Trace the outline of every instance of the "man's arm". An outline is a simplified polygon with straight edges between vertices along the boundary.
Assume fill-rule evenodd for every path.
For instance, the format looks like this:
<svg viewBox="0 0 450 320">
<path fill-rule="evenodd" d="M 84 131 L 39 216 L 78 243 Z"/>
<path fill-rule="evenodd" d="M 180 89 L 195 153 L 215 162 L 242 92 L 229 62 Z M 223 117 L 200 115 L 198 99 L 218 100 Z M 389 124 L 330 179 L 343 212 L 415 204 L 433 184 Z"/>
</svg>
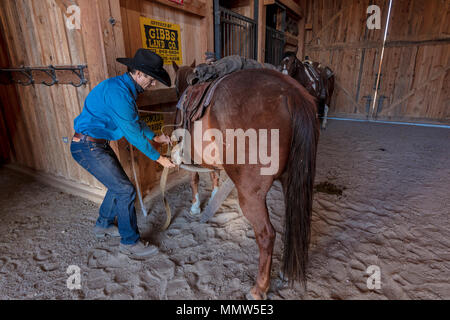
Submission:
<svg viewBox="0 0 450 320">
<path fill-rule="evenodd" d="M 144 121 L 140 120 L 138 120 L 139 124 L 141 127 L 143 131 L 145 136 L 150 140 L 154 140 L 153 139 L 156 135 L 148 126 Z"/>
<path fill-rule="evenodd" d="M 118 89 L 112 92 L 107 98 L 108 102 L 111 107 L 109 114 L 114 122 L 122 131 L 125 137 L 128 141 L 152 160 L 156 161 L 161 157 L 158 151 L 154 149 L 147 139 L 147 138 L 152 139 L 155 135 L 147 126 L 143 126 L 139 119 L 138 113 L 136 111 L 135 106 L 135 102 L 129 94 L 123 90 Z"/>
</svg>

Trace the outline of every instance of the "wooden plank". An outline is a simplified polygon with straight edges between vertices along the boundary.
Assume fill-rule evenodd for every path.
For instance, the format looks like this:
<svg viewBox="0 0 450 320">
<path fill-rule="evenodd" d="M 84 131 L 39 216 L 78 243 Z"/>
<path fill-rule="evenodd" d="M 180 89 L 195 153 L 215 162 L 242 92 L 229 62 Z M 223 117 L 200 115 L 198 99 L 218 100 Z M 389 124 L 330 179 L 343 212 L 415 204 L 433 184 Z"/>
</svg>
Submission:
<svg viewBox="0 0 450 320">
<path fill-rule="evenodd" d="M 258 9 L 258 48 L 257 52 L 258 52 L 257 60 L 260 62 L 264 62 L 265 61 L 265 57 L 266 35 L 266 13 L 267 9 L 264 2 L 264 6 L 260 1 Z"/>
<path fill-rule="evenodd" d="M 47 106 L 50 102 L 47 96 L 41 94 L 39 90 L 32 87 L 21 87 L 19 91 L 21 96 L 26 97 L 27 100 L 22 100 L 21 106 L 24 111 L 23 114 L 29 118 L 28 125 L 29 129 L 33 127 L 37 137 L 43 136 L 47 139 L 42 139 L 37 143 L 42 143 L 37 154 L 41 163 L 44 171 L 49 173 L 57 166 L 55 156 L 51 151 L 54 138 L 51 131 L 50 117 L 47 113 L 41 112 L 35 106 Z M 25 65 L 42 65 L 41 44 L 36 33 L 36 18 L 29 0 L 19 0 L 14 3 L 17 7 L 17 11 L 20 15 L 20 28 L 29 31 L 20 34 L 25 38 L 21 41 L 30 45 L 26 47 Z M 17 51 L 16 54 L 22 54 Z"/>
<path fill-rule="evenodd" d="M 206 15 L 202 20 L 202 38 L 206 36 L 206 49 L 203 51 L 214 52 L 214 14 L 213 1 L 206 1 Z"/>
<path fill-rule="evenodd" d="M 165 88 L 167 89 L 149 90 L 145 91 L 144 93 L 139 96 L 137 102 L 138 106 L 152 106 L 167 103 L 176 103 L 178 100 L 177 94 L 175 88 Z"/>
<path fill-rule="evenodd" d="M 54 86 L 50 87 L 36 86 L 36 90 L 39 91 L 45 104 L 41 106 L 37 106 L 38 112 L 44 112 L 48 114 L 48 123 L 52 141 L 53 149 L 48 151 L 54 154 L 55 162 L 55 167 L 51 168 L 51 173 L 61 176 L 68 176 L 68 164 L 67 159 L 64 155 L 64 148 L 62 138 L 63 134 L 62 129 L 67 121 L 65 117 L 65 113 L 58 110 L 64 108 L 64 104 L 61 100 L 62 96 L 57 87 Z M 40 53 L 42 57 L 42 63 L 47 64 L 58 63 L 58 55 L 59 45 L 55 43 L 54 38 L 53 27 L 51 24 L 52 18 L 49 14 L 49 2 L 43 1 L 38 4 L 30 2 L 34 14 L 36 18 L 35 22 L 37 33 L 36 32 L 37 39 L 41 44 L 41 48 Z"/>
<path fill-rule="evenodd" d="M 101 27 L 99 23 L 100 19 L 98 4 L 98 0 L 78 0 L 79 7 L 83 13 L 81 15 L 82 37 L 86 55 L 87 63 L 90 66 L 91 74 L 90 78 L 92 87 L 104 80 L 109 76 L 107 64 L 105 57 L 106 56 L 104 44 L 101 31 Z"/>
<path fill-rule="evenodd" d="M 298 38 L 289 34 L 290 33 L 285 33 L 285 35 L 286 43 L 293 46 L 298 46 Z"/>
<path fill-rule="evenodd" d="M 5 102 L 2 106 L 5 124 L 4 129 L 7 130 L 10 141 L 10 149 L 12 149 L 12 161 L 16 162 L 27 163 L 27 158 L 31 157 L 30 152 L 24 152 L 24 148 L 15 148 L 16 145 L 24 145 L 29 142 L 28 131 L 20 130 L 24 127 L 23 120 L 20 116 L 20 103 L 14 86 L 8 85 L 10 86 L 0 85 L 0 101 Z M 2 1 L 0 4 L 0 67 L 9 67 L 11 63 L 10 58 L 10 53 L 12 49 L 11 43 L 8 47 L 7 39 L 12 39 L 11 29 L 7 28 L 9 15 L 6 7 L 7 3 Z"/>
<path fill-rule="evenodd" d="M 52 4 L 55 15 L 55 21 L 57 30 L 62 32 L 59 35 L 61 43 L 67 43 L 67 50 L 65 45 L 61 53 L 62 61 L 66 64 L 86 64 L 85 54 L 82 39 L 82 35 L 81 31 L 76 29 L 70 30 L 65 27 L 65 14 L 67 7 L 73 3 L 68 0 L 64 1 L 64 6 L 61 1 L 56 1 L 56 7 L 54 0 L 49 0 Z M 67 116 L 70 121 L 67 125 L 66 130 L 69 141 L 74 131 L 73 125 L 73 121 L 80 113 L 82 109 L 84 101 L 88 93 L 91 88 L 89 82 L 86 87 L 75 88 L 71 86 L 63 86 L 64 97 L 65 101 L 65 108 Z M 69 179 L 84 184 L 104 188 L 96 179 L 79 165 L 74 160 L 70 153 L 70 144 L 66 145 L 67 150 L 66 155 L 70 164 L 69 167 Z"/>
<path fill-rule="evenodd" d="M 4 111 L 3 100 L 0 100 L 0 165 L 9 162 L 12 154 L 12 152 L 10 140 L 10 136 L 8 130 L 6 119 L 4 115 Z"/>
<path fill-rule="evenodd" d="M 197 0 L 184 0 L 183 4 L 181 5 L 168 0 L 150 0 L 148 1 L 156 2 L 163 5 L 196 15 L 200 16 L 201 17 L 205 17 L 207 13 L 206 8 L 206 6 L 204 2 Z"/>
<path fill-rule="evenodd" d="M 278 0 L 280 3 L 284 5 L 288 8 L 299 17 L 303 17 L 304 15 L 302 9 L 299 4 L 298 4 L 292 0 Z"/>
<path fill-rule="evenodd" d="M 15 160 L 24 165 L 31 166 L 35 164 L 35 158 L 38 166 L 44 162 L 40 161 L 41 155 L 35 153 L 35 147 L 31 142 L 30 137 L 37 133 L 29 125 L 27 114 L 24 115 L 24 109 L 21 107 L 22 101 L 26 99 L 25 95 L 18 96 L 14 86 L 2 86 L 0 91 L 5 101 L 10 101 L 5 106 L 6 116 L 15 151 Z M 6 47 L 2 55 L 2 67 L 9 67 L 11 64 L 23 62 L 27 58 L 25 57 L 26 51 L 24 45 L 24 41 L 20 32 L 18 12 L 17 13 L 16 3 L 11 1 L 0 1 L 1 10 L 2 34 L 4 34 L 5 43 Z M 31 146 L 31 151 L 26 149 L 26 146 Z M 17 53 L 15 52 L 20 52 L 20 57 Z M 40 140 L 37 144 L 41 143 Z"/>
</svg>

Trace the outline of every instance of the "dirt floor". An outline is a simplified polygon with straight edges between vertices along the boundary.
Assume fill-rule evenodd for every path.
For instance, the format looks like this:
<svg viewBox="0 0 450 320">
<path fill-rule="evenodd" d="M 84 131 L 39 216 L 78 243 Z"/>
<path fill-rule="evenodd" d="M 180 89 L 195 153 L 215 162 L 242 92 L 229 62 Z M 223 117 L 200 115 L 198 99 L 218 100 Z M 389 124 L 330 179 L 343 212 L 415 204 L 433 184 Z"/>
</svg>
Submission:
<svg viewBox="0 0 450 320">
<path fill-rule="evenodd" d="M 319 146 L 307 292 L 299 285 L 290 288 L 278 278 L 281 262 L 284 207 L 281 185 L 277 182 L 270 191 L 267 201 L 272 221 L 277 233 L 272 272 L 272 287 L 269 293 L 269 299 L 450 299 L 450 191 L 450 130 L 443 129 L 353 122 L 330 121 L 328 129 L 322 133 Z M 97 216 L 98 205 L 47 186 L 4 168 L 0 168 L 0 299 L 242 299 L 253 284 L 257 271 L 258 252 L 253 232 L 246 219 L 239 213 L 235 190 L 208 225 L 185 219 L 191 196 L 188 182 L 170 189 L 168 198 L 175 216 L 170 229 L 163 233 L 159 231 L 165 216 L 160 196 L 150 201 L 151 210 L 148 219 L 138 213 L 138 221 L 142 235 L 161 248 L 158 255 L 145 260 L 132 260 L 118 252 L 118 240 L 96 241 L 91 232 Z M 68 265 L 78 265 L 81 269 L 81 290 L 69 290 L 66 285 Z M 366 269 L 372 265 L 379 266 L 381 274 L 381 289 L 368 289 Z M 211 190 L 208 174 L 201 176 L 201 200 L 205 203 Z"/>
</svg>

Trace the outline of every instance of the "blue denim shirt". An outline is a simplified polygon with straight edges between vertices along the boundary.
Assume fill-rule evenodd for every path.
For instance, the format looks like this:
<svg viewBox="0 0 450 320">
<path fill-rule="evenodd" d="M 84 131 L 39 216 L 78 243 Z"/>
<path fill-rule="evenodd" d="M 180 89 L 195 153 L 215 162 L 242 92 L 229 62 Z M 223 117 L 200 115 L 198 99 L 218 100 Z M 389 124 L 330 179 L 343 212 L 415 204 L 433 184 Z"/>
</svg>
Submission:
<svg viewBox="0 0 450 320">
<path fill-rule="evenodd" d="M 134 81 L 128 73 L 105 80 L 100 83 L 90 92 L 85 101 L 83 109 L 81 113 L 74 121 L 74 127 L 75 131 L 99 139 L 114 140 L 118 140 L 124 137 L 133 145 L 151 159 L 156 161 L 160 156 L 159 152 L 154 149 L 147 139 L 152 140 L 155 135 L 149 128 L 145 122 L 139 120 L 138 110 L 136 105 L 137 91 Z"/>
</svg>

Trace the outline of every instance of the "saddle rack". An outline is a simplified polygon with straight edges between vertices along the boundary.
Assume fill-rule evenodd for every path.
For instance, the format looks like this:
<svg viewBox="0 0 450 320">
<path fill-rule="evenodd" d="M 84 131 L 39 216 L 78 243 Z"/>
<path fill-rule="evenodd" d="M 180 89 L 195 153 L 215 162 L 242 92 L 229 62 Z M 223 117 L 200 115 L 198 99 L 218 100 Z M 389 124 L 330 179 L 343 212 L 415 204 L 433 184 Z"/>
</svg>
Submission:
<svg viewBox="0 0 450 320">
<path fill-rule="evenodd" d="M 16 83 L 24 86 L 28 86 L 38 84 L 42 84 L 46 86 L 52 86 L 56 84 L 68 84 L 76 87 L 80 87 L 88 83 L 87 74 L 87 65 L 67 66 L 56 66 L 50 65 L 47 67 L 30 67 L 24 66 L 17 68 L 4 68 L 0 69 L 0 77 L 1 79 L 0 84 L 6 84 Z"/>
</svg>

